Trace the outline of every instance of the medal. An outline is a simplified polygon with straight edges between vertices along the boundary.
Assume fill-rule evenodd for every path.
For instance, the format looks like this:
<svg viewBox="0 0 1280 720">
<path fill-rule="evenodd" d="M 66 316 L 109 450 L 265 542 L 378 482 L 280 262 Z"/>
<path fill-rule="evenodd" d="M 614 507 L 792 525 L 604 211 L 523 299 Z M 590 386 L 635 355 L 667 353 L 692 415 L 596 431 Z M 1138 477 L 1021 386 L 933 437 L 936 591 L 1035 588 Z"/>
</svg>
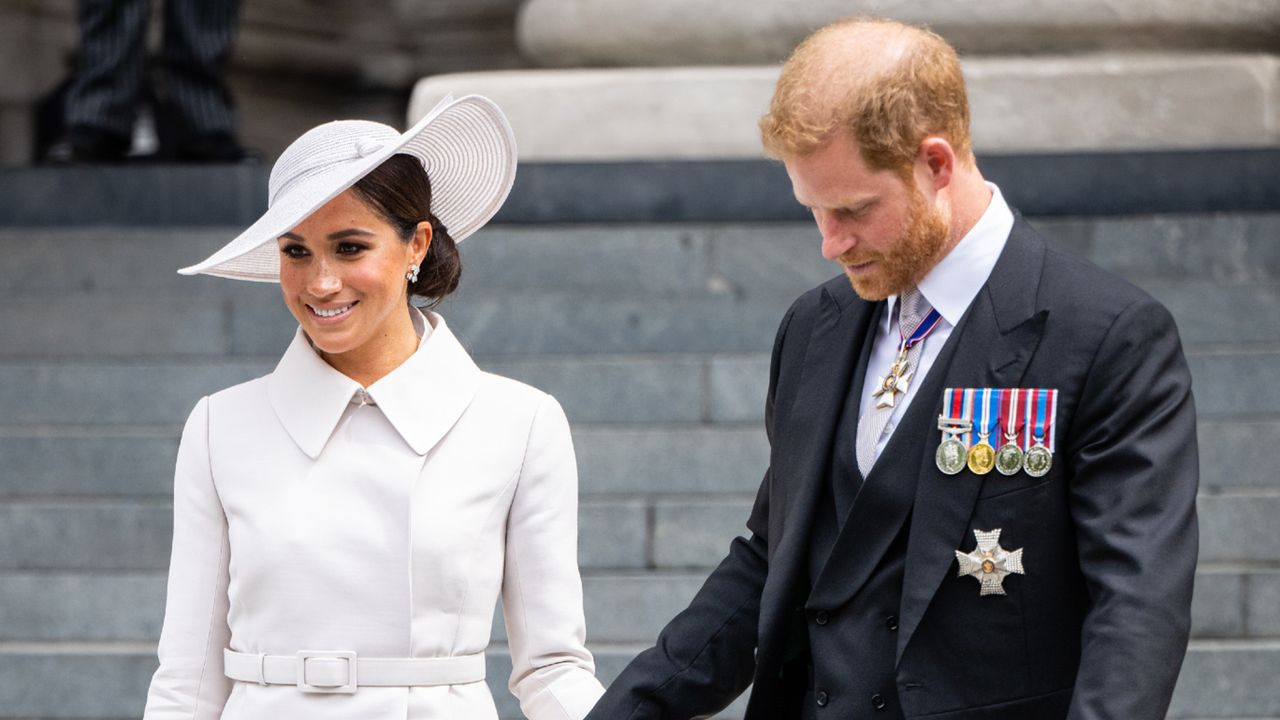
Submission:
<svg viewBox="0 0 1280 720">
<path fill-rule="evenodd" d="M 1011 476 L 1019 472 L 1023 465 L 1023 453 L 1018 443 L 1018 413 L 1020 408 L 1019 399 L 1019 390 L 1015 388 L 1001 391 L 1002 397 L 1001 406 L 1004 417 L 1004 442 L 996 453 L 995 462 L 996 469 L 1003 475 Z"/>
<path fill-rule="evenodd" d="M 904 329 L 899 323 L 900 339 L 897 357 L 891 366 L 888 374 L 877 379 L 877 388 L 872 394 L 876 400 L 875 408 L 890 408 L 895 407 L 899 392 L 905 396 L 914 372 L 908 361 L 908 353 L 911 348 L 923 341 L 939 322 L 942 316 L 932 308 L 909 338 L 902 334 Z"/>
<path fill-rule="evenodd" d="M 980 581 L 980 596 L 993 595 L 1006 595 L 1001 582 L 1010 574 L 1025 574 L 1022 562 L 1023 549 L 1007 551 L 998 544 L 1002 530 L 998 528 L 990 531 L 974 530 L 978 545 L 973 551 L 966 553 L 956 550 L 955 555 L 959 565 L 958 577 L 971 576 Z"/>
<path fill-rule="evenodd" d="M 1034 426 L 1031 431 L 1033 444 L 1026 452 L 1023 459 L 1023 469 L 1031 477 L 1038 478 L 1047 474 L 1052 467 L 1053 451 L 1052 421 L 1056 411 L 1057 390 L 1038 389 L 1028 396 L 1028 408 L 1034 400 Z"/>
<path fill-rule="evenodd" d="M 967 457 L 967 466 L 975 474 L 984 475 L 990 472 L 995 464 L 995 450 L 987 439 L 997 424 L 999 415 L 999 393 L 991 388 L 965 390 L 975 395 L 975 410 L 979 411 L 979 441 L 969 449 Z"/>
<path fill-rule="evenodd" d="M 938 427 L 942 434 L 942 441 L 935 454 L 935 462 L 940 471 L 948 475 L 955 475 L 961 472 L 966 464 L 967 449 L 965 443 L 959 439 L 960 434 L 972 431 L 972 423 L 968 418 L 963 401 L 964 396 L 963 391 L 948 387 L 944 396 L 944 414 L 938 417 Z"/>
</svg>

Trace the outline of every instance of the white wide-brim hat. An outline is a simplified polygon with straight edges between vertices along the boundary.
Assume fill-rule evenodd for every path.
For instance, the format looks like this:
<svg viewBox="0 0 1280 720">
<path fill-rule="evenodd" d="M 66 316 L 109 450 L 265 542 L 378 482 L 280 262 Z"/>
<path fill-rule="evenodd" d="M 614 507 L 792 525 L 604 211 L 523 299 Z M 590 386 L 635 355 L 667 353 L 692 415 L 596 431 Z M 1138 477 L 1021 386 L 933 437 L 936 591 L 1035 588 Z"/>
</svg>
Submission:
<svg viewBox="0 0 1280 720">
<path fill-rule="evenodd" d="M 201 274 L 252 281 L 279 282 L 280 254 L 276 240 L 397 153 L 409 154 L 423 162 L 431 187 L 431 209 L 455 241 L 461 241 L 484 225 L 499 210 L 513 184 L 517 162 L 514 134 L 503 112 L 490 99 L 472 94 L 458 99 L 447 97 L 403 135 L 385 124 L 360 120 L 339 120 L 313 128 L 294 141 L 280 156 L 270 172 L 268 210 L 247 229 L 204 261 L 177 271 L 185 275 Z"/>
</svg>

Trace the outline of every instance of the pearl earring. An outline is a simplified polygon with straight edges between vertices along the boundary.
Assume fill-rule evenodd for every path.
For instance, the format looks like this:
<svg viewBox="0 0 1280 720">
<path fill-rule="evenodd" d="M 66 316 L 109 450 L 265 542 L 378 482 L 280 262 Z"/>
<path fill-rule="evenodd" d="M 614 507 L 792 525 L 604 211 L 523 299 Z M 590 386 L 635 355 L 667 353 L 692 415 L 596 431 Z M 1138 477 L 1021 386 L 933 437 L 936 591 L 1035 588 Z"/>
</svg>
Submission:
<svg viewBox="0 0 1280 720">
<path fill-rule="evenodd" d="M 406 274 L 406 280 L 410 283 L 417 283 L 419 276 L 419 267 L 413 266 Z"/>
</svg>

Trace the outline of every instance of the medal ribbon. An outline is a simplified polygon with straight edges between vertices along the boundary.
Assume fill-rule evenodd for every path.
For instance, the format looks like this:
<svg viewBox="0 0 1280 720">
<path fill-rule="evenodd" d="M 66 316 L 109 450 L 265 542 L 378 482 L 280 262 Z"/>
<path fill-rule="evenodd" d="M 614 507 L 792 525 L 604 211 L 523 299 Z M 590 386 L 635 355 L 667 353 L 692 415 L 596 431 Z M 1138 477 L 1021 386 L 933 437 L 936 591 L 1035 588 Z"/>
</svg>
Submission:
<svg viewBox="0 0 1280 720">
<path fill-rule="evenodd" d="M 1057 389 L 1037 389 L 1033 391 L 1035 403 L 1035 420 L 1032 440 L 1044 445 L 1051 453 L 1054 449 L 1053 420 L 1056 415 Z"/>
<path fill-rule="evenodd" d="M 934 330 L 941 320 L 941 314 L 935 309 L 932 308 L 909 338 L 902 335 L 903 327 L 899 324 L 900 335 L 901 339 L 899 347 L 899 353 L 904 353 L 911 348 L 922 341 Z"/>
<path fill-rule="evenodd" d="M 981 423 L 979 430 L 980 437 L 989 438 L 999 423 L 1000 403 L 1000 391 L 992 388 L 983 388 L 978 391 L 980 395 L 980 401 L 982 406 Z"/>
<path fill-rule="evenodd" d="M 975 388 L 965 388 L 963 391 L 963 407 L 961 420 L 971 420 L 970 427 L 971 429 L 963 434 L 962 440 L 966 448 L 972 447 L 974 434 L 972 421 L 975 416 L 974 408 L 975 392 Z"/>
<path fill-rule="evenodd" d="M 1019 415 L 1019 390 L 1015 388 L 1000 390 L 1001 396 L 1002 419 L 1005 429 L 1003 441 L 1015 441 L 1021 426 Z"/>
</svg>

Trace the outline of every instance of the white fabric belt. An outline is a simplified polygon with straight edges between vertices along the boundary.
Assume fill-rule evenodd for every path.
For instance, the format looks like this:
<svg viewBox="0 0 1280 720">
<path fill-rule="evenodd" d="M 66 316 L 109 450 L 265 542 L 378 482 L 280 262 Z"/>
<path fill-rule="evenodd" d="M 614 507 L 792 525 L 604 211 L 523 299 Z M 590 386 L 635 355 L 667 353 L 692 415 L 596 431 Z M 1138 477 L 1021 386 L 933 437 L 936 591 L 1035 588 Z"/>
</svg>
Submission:
<svg viewBox="0 0 1280 720">
<path fill-rule="evenodd" d="M 326 693 L 354 693 L 358 687 L 431 686 L 480 682 L 486 678 L 484 653 L 463 656 L 420 658 L 358 658 L 354 651 L 300 651 L 293 655 L 275 655 L 244 653 L 224 648 L 224 674 L 230 679 L 264 685 L 293 685 L 303 692 Z"/>
</svg>

